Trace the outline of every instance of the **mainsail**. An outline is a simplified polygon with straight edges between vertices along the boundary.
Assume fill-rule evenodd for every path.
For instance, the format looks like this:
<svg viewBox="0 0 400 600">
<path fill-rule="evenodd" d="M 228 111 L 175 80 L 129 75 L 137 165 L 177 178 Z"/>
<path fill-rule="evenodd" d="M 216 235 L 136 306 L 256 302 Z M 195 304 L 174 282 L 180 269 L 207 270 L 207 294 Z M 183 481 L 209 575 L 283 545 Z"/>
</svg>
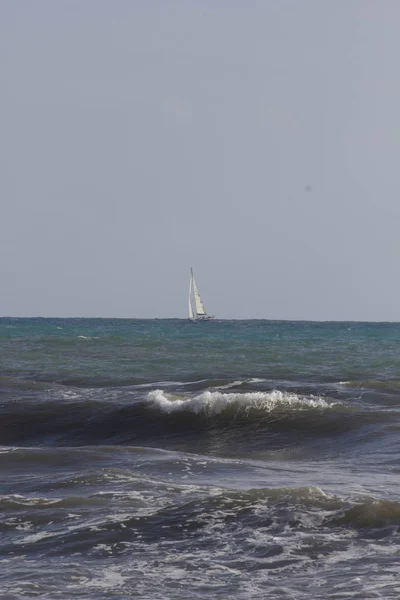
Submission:
<svg viewBox="0 0 400 600">
<path fill-rule="evenodd" d="M 201 299 L 195 279 L 193 273 L 191 269 L 191 273 L 193 284 L 193 288 L 195 303 L 197 316 L 202 316 L 206 315 L 206 311 L 203 303 Z"/>
</svg>

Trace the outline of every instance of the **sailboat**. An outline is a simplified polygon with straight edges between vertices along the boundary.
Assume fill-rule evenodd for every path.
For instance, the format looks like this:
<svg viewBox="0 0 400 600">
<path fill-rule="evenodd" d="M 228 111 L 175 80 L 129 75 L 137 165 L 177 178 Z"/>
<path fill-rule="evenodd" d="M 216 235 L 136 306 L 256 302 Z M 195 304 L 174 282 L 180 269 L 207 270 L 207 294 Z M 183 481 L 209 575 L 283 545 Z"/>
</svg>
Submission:
<svg viewBox="0 0 400 600">
<path fill-rule="evenodd" d="M 200 296 L 199 292 L 194 276 L 192 267 L 191 269 L 188 301 L 189 315 L 189 321 L 206 321 L 214 319 L 214 316 L 209 316 L 206 311 L 204 305 Z"/>
</svg>

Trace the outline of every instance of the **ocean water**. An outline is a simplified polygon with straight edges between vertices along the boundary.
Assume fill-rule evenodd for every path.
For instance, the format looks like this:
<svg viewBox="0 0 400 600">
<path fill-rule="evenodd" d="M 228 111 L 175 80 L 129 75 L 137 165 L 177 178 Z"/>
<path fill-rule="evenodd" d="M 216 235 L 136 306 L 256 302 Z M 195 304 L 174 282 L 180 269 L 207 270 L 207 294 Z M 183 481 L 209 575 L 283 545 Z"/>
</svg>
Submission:
<svg viewBox="0 0 400 600">
<path fill-rule="evenodd" d="M 0 323 L 0 593 L 2 600 L 22 598 L 71 599 L 200 599 L 204 598 L 337 599 L 400 598 L 400 324 L 383 323 L 323 323 L 256 321 L 219 321 L 195 324 L 180 320 L 26 319 L 1 318 Z"/>
</svg>

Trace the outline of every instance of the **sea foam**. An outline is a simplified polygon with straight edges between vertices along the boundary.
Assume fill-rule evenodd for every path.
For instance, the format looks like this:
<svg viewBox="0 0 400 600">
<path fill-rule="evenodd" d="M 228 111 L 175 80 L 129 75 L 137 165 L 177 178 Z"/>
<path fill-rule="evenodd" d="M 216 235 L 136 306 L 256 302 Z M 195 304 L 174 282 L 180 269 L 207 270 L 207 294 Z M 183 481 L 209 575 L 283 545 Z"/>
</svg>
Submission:
<svg viewBox="0 0 400 600">
<path fill-rule="evenodd" d="M 168 413 L 186 411 L 196 413 L 219 414 L 229 407 L 248 410 L 254 409 L 269 412 L 279 408 L 290 408 L 296 410 L 330 408 L 334 403 L 329 403 L 321 397 L 303 397 L 296 394 L 275 390 L 268 392 L 224 393 L 217 391 L 206 391 L 198 395 L 184 398 L 168 394 L 159 388 L 148 393 L 147 400 L 158 406 L 164 412 Z"/>
</svg>

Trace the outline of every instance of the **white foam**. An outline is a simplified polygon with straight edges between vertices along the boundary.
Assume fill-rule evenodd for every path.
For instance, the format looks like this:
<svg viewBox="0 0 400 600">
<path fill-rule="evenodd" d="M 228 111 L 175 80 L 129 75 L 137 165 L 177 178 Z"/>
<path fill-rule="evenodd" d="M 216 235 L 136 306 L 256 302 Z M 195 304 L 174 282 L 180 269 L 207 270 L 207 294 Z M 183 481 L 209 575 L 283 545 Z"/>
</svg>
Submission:
<svg viewBox="0 0 400 600">
<path fill-rule="evenodd" d="M 15 541 L 14 543 L 17 544 L 27 544 L 34 543 L 43 539 L 55 537 L 56 534 L 52 533 L 42 532 L 37 532 L 37 533 L 26 536 L 20 540 Z"/>
<path fill-rule="evenodd" d="M 153 387 L 156 385 L 164 387 L 175 386 L 179 386 L 190 385 L 190 383 L 188 383 L 177 381 L 159 381 L 161 382 L 154 383 L 150 383 L 136 384 L 132 387 L 136 389 L 137 388 L 148 388 Z"/>
<path fill-rule="evenodd" d="M 87 585 L 91 587 L 106 589 L 111 589 L 120 587 L 124 584 L 128 577 L 122 575 L 117 566 L 113 566 L 109 568 L 104 570 L 99 577 L 95 579 L 90 581 Z M 108 549 L 105 545 L 103 549 Z"/>
<path fill-rule="evenodd" d="M 231 387 L 236 387 L 240 386 L 244 384 L 252 384 L 261 383 L 267 381 L 266 379 L 260 378 L 250 378 L 248 379 L 240 380 L 236 380 L 234 381 L 221 386 L 218 386 L 214 389 L 220 389 L 218 390 L 233 388 Z"/>
<path fill-rule="evenodd" d="M 152 403 L 157 405 L 162 411 L 168 413 L 185 411 L 189 411 L 198 414 L 204 412 L 208 414 L 219 414 L 227 408 L 231 406 L 236 406 L 247 411 L 254 409 L 270 412 L 279 407 L 288 407 L 292 409 L 299 410 L 314 408 L 330 408 L 334 403 L 330 403 L 319 397 L 302 397 L 294 393 L 289 393 L 276 390 L 269 392 L 225 393 L 217 391 L 206 391 L 196 396 L 185 398 L 175 396 L 170 394 L 166 394 L 163 390 L 157 389 L 148 393 L 147 398 Z"/>
<path fill-rule="evenodd" d="M 72 391 L 64 391 L 66 392 L 61 392 L 59 395 L 60 398 L 68 400 L 76 399 L 76 398 L 80 397 L 80 394 L 77 393 Z"/>
<path fill-rule="evenodd" d="M 224 389 L 228 389 L 233 387 L 237 387 L 243 384 L 245 382 L 242 380 L 237 380 L 221 386 L 219 386 L 216 388 L 220 390 Z"/>
</svg>

